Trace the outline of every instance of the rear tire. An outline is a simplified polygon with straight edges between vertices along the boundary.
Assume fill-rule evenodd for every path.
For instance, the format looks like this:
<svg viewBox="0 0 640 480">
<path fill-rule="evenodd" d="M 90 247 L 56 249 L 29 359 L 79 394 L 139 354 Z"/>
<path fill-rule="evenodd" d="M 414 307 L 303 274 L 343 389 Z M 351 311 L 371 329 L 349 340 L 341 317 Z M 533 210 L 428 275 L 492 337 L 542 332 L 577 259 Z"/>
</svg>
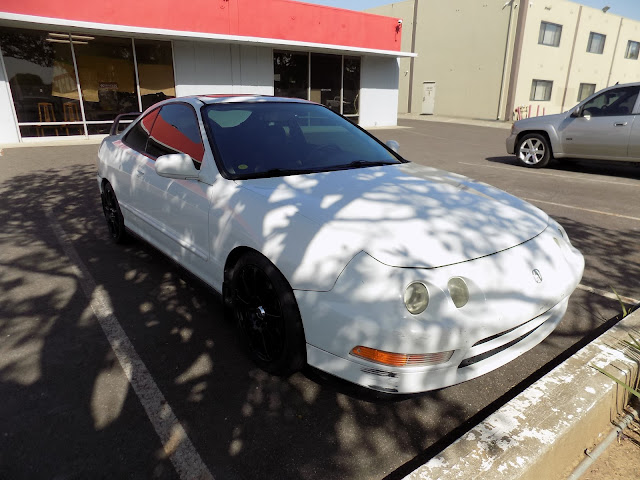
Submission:
<svg viewBox="0 0 640 480">
<path fill-rule="evenodd" d="M 103 211 L 112 240 L 117 244 L 125 243 L 129 238 L 129 237 L 124 224 L 124 218 L 121 212 L 117 198 L 111 185 L 108 181 L 104 183 L 102 195 L 101 196 Z"/>
<path fill-rule="evenodd" d="M 528 168 L 542 168 L 547 166 L 552 158 L 551 150 L 549 142 L 543 135 L 535 133 L 531 133 L 523 136 L 518 143 L 516 150 L 516 154 L 519 161 L 522 165 Z"/>
<path fill-rule="evenodd" d="M 233 267 L 229 276 L 230 280 L 228 290 L 225 295 L 229 302 L 242 337 L 254 362 L 265 371 L 277 375 L 286 376 L 300 370 L 306 363 L 306 345 L 300 313 L 292 290 L 284 276 L 269 260 L 256 252 L 248 252 L 240 258 Z"/>
</svg>

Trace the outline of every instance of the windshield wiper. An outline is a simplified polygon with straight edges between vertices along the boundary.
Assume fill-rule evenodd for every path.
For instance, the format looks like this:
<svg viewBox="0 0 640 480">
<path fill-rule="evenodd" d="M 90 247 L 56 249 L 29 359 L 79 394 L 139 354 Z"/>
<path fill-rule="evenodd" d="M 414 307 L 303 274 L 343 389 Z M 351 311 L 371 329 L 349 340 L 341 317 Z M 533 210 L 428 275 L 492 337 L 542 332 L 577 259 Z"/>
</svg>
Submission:
<svg viewBox="0 0 640 480">
<path fill-rule="evenodd" d="M 378 161 L 356 160 L 344 165 L 338 165 L 327 168 L 333 170 L 342 170 L 360 168 L 373 167 L 378 166 L 395 165 L 401 162 Z"/>
<path fill-rule="evenodd" d="M 261 172 L 257 172 L 249 174 L 243 175 L 241 178 L 251 179 L 256 178 L 265 178 L 295 175 L 314 173 L 318 173 L 318 169 L 292 169 L 274 168 Z"/>
</svg>

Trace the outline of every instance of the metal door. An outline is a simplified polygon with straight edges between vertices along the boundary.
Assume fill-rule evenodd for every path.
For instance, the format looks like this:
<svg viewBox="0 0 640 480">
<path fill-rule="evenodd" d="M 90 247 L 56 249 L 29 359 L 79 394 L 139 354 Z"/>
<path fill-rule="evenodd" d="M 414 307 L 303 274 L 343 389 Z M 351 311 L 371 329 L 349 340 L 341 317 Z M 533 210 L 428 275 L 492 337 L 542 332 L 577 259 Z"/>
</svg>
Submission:
<svg viewBox="0 0 640 480">
<path fill-rule="evenodd" d="M 434 82 L 423 82 L 422 114 L 430 115 L 434 114 L 435 103 L 436 83 Z"/>
</svg>

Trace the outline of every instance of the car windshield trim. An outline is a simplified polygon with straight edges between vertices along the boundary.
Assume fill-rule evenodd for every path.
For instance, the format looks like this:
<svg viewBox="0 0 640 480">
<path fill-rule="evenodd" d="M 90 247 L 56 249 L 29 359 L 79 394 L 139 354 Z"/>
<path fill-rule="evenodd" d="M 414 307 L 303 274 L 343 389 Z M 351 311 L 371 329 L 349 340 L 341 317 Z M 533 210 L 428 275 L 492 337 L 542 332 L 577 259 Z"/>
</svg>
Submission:
<svg viewBox="0 0 640 480">
<path fill-rule="evenodd" d="M 243 102 L 207 104 L 202 107 L 201 114 L 218 169 L 224 178 L 243 180 L 305 174 L 406 163 L 407 161 L 365 130 L 340 115 L 321 105 L 312 103 L 284 102 Z"/>
<path fill-rule="evenodd" d="M 338 171 L 357 169 L 374 167 L 398 165 L 402 163 L 376 162 L 371 161 L 364 163 L 361 161 L 355 161 L 348 165 L 332 167 L 333 168 L 313 169 L 283 169 L 277 168 L 262 172 L 236 176 L 234 179 L 240 180 L 255 179 L 280 177 L 318 173 L 328 173 Z"/>
</svg>

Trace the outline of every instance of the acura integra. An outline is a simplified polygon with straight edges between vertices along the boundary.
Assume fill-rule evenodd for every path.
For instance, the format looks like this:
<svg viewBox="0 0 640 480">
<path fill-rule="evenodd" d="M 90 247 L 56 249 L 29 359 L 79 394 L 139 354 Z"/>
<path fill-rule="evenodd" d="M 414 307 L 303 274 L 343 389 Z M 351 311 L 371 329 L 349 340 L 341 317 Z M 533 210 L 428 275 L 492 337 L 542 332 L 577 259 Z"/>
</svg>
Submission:
<svg viewBox="0 0 640 480">
<path fill-rule="evenodd" d="M 253 96 L 196 96 L 165 101 L 153 106 L 121 132 L 107 137 L 100 146 L 97 178 L 110 237 L 120 243 L 132 233 L 155 246 L 218 292 L 233 317 L 255 363 L 270 374 L 287 375 L 309 365 L 365 387 L 388 393 L 411 393 L 441 388 L 474 378 L 508 363 L 546 338 L 563 318 L 570 296 L 582 277 L 584 257 L 573 247 L 564 229 L 541 210 L 503 191 L 455 174 L 411 163 L 398 154 L 395 142 L 385 145 L 359 127 L 324 106 L 303 100 Z"/>
</svg>

